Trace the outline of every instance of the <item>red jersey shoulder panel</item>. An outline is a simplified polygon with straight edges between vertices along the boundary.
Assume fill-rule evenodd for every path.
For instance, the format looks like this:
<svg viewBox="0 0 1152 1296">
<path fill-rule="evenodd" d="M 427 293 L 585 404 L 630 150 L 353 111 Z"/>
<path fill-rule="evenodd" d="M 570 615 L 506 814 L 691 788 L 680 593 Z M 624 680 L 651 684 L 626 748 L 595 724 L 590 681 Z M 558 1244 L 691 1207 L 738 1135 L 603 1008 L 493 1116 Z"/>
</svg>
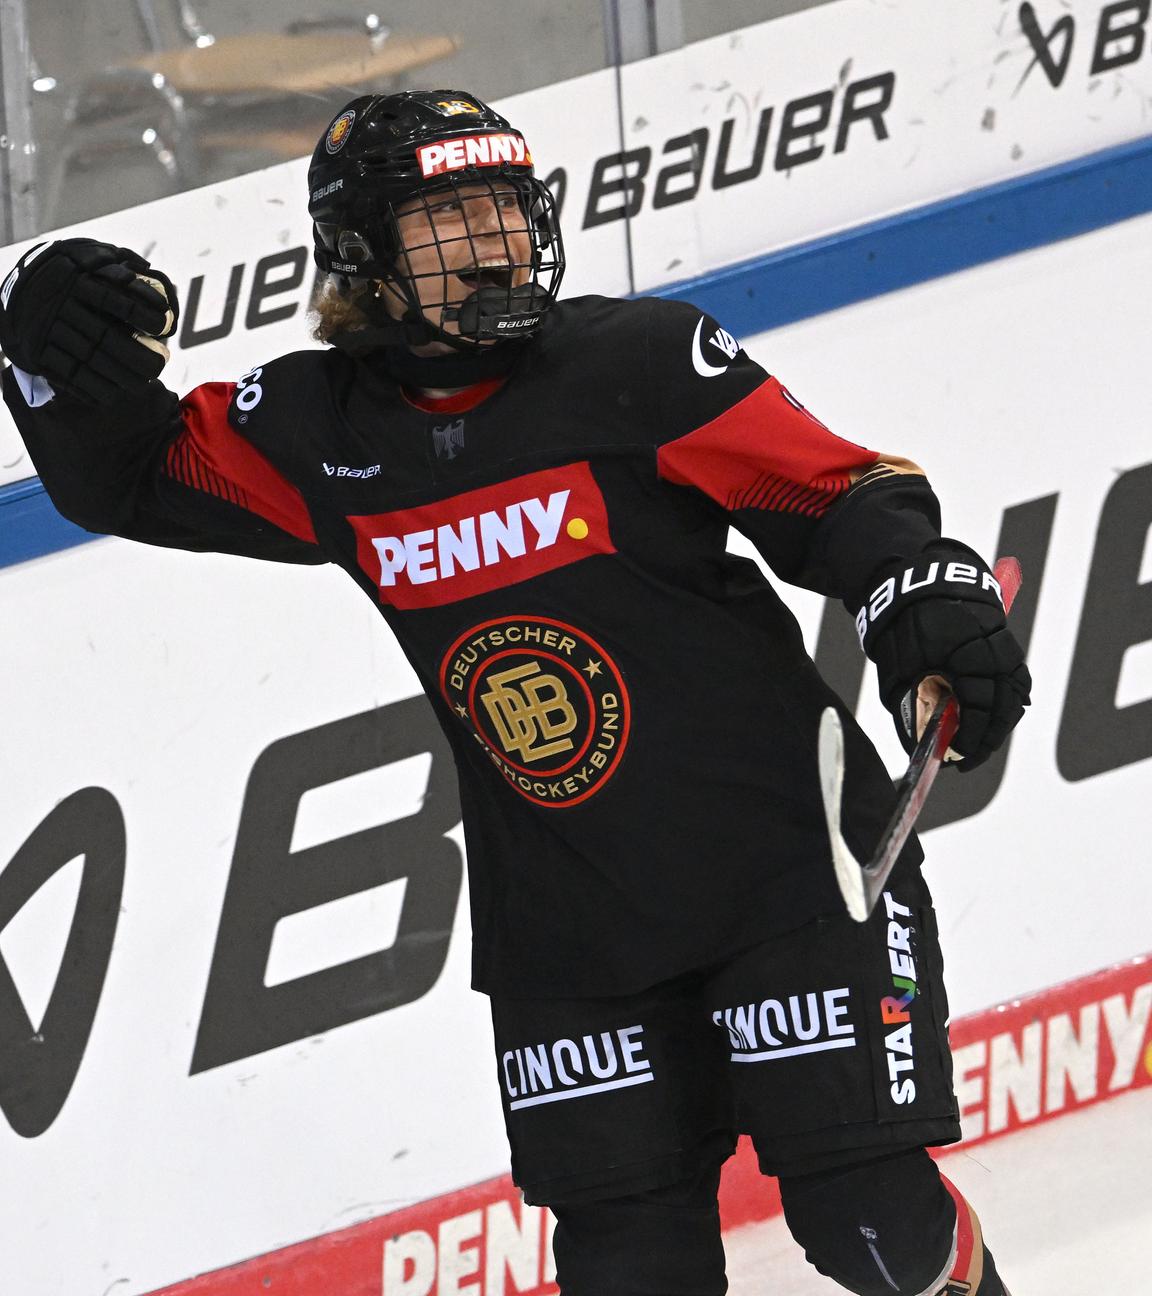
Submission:
<svg viewBox="0 0 1152 1296">
<path fill-rule="evenodd" d="M 167 451 L 164 472 L 176 481 L 226 500 L 256 514 L 304 542 L 317 543 L 313 523 L 301 493 L 260 452 L 233 429 L 228 420 L 228 410 L 237 386 L 231 382 L 215 382 L 198 386 L 179 403 L 184 426 Z"/>
<path fill-rule="evenodd" d="M 658 447 L 657 460 L 659 476 L 675 484 L 695 486 L 730 512 L 746 508 L 798 513 L 817 518 L 850 487 L 856 475 L 876 462 L 879 454 L 837 436 L 799 404 L 774 377 L 769 377 L 744 398 L 698 428 Z"/>
</svg>

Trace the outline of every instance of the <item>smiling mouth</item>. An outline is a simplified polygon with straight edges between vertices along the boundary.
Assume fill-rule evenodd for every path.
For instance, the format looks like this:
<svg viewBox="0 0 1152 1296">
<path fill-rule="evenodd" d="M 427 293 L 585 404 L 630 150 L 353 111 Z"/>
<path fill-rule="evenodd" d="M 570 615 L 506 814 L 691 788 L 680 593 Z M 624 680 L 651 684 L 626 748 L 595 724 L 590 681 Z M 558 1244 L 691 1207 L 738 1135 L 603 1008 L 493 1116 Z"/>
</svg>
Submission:
<svg viewBox="0 0 1152 1296">
<path fill-rule="evenodd" d="M 458 268 L 454 271 L 455 275 L 473 290 L 490 286 L 506 290 L 512 286 L 512 270 L 506 258 L 481 259 L 473 266 Z"/>
</svg>

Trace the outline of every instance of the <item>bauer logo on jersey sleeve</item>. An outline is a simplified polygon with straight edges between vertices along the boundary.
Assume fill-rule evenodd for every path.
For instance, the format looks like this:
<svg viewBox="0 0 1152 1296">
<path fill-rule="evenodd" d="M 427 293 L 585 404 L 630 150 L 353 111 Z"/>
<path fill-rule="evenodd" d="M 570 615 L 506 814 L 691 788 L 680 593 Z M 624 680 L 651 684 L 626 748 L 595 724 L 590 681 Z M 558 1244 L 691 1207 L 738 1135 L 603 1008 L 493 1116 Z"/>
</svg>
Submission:
<svg viewBox="0 0 1152 1296">
<path fill-rule="evenodd" d="M 440 674 L 441 692 L 450 707 L 471 732 L 503 777 L 526 799 L 550 808 L 577 805 L 601 789 L 616 769 L 629 737 L 630 709 L 628 692 L 620 669 L 600 644 L 569 624 L 536 616 L 513 616 L 482 623 L 461 635 L 443 656 Z"/>
<path fill-rule="evenodd" d="M 616 552 L 609 533 L 606 505 L 587 462 L 537 472 L 430 504 L 386 514 L 348 517 L 356 536 L 359 564 L 379 588 L 380 601 L 405 610 L 443 605 L 511 585 L 596 554 Z"/>
</svg>

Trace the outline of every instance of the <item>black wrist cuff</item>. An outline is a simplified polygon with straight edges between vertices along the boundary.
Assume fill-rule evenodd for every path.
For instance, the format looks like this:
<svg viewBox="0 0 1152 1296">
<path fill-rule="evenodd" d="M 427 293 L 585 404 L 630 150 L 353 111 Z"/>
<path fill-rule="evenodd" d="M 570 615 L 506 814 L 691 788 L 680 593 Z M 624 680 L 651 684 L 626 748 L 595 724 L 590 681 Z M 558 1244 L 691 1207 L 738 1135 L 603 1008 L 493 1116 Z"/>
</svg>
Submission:
<svg viewBox="0 0 1152 1296">
<path fill-rule="evenodd" d="M 928 598 L 944 598 L 988 604 L 1003 608 L 1002 591 L 992 572 L 982 558 L 966 545 L 946 538 L 931 542 L 918 556 L 904 559 L 880 569 L 873 576 L 871 591 L 855 614 L 855 621 L 862 648 L 869 657 L 874 657 L 871 647 L 888 625 L 913 603 Z"/>
</svg>

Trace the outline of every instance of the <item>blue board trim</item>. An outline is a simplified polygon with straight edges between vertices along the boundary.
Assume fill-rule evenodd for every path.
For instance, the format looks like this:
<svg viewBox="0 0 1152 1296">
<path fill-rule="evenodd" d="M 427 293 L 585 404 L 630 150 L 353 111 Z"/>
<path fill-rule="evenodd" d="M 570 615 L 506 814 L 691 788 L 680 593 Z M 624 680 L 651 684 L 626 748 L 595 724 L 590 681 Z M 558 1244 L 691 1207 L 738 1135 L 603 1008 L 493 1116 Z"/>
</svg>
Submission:
<svg viewBox="0 0 1152 1296">
<path fill-rule="evenodd" d="M 69 522 L 56 511 L 38 478 L 30 478 L 0 488 L 0 567 L 22 562 L 101 538 Z"/>
<path fill-rule="evenodd" d="M 749 336 L 879 295 L 1088 232 L 1152 211 L 1152 140 L 1150 136 L 1049 168 L 773 253 L 697 278 L 661 287 L 651 295 L 687 299 L 720 319 L 729 330 Z"/>
<path fill-rule="evenodd" d="M 1091 231 L 1152 211 L 1152 140 L 1151 136 L 746 262 L 701 277 L 664 286 L 651 295 L 689 300 L 719 319 L 732 332 L 749 336 L 902 288 Z M 60 518 L 36 478 L 0 488 L 0 567 L 20 562 L 99 538 Z"/>
</svg>

